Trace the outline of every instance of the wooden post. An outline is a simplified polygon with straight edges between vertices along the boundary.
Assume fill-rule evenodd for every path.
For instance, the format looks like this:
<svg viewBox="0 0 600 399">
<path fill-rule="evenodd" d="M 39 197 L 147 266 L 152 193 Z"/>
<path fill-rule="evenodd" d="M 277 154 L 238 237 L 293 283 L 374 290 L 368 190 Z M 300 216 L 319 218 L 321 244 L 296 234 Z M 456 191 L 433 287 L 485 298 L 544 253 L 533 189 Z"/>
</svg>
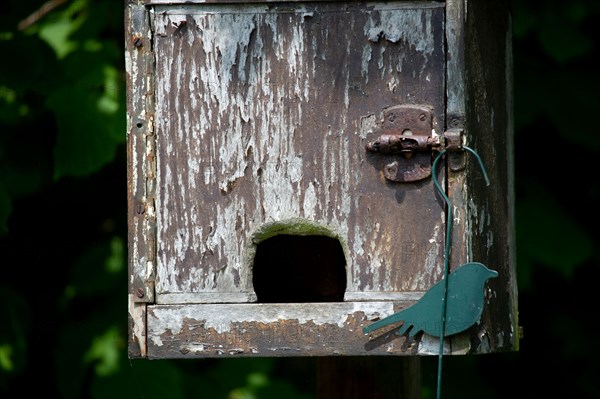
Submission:
<svg viewBox="0 0 600 399">
<path fill-rule="evenodd" d="M 417 399 L 421 397 L 421 375 L 420 370 L 421 360 L 418 356 L 410 357 L 325 357 L 317 359 L 317 399 L 324 399 Z"/>
</svg>

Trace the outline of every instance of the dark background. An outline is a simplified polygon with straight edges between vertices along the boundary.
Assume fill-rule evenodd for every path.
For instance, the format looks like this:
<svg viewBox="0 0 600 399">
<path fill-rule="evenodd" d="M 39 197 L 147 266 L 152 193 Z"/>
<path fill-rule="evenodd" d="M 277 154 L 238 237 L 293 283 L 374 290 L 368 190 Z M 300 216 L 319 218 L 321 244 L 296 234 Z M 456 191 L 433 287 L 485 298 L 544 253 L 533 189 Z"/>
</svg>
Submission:
<svg viewBox="0 0 600 399">
<path fill-rule="evenodd" d="M 0 8 L 0 398 L 38 395 L 55 398 L 315 398 L 316 359 L 222 359 L 195 361 L 162 361 L 128 360 L 126 344 L 127 314 L 127 240 L 123 2 L 111 0 L 50 1 L 58 7 L 46 14 L 42 1 L 8 0 Z M 596 118 L 600 112 L 600 88 L 597 63 L 599 2 L 595 0 L 515 0 L 511 3 L 514 26 L 514 76 L 519 322 L 524 331 L 519 352 L 444 358 L 443 396 L 447 398 L 563 397 L 600 398 L 599 335 L 596 323 L 599 268 L 597 238 L 599 191 L 596 157 L 600 155 Z M 422 360 L 423 398 L 435 397 L 436 357 Z M 38 20 L 24 20 L 32 13 Z"/>
</svg>

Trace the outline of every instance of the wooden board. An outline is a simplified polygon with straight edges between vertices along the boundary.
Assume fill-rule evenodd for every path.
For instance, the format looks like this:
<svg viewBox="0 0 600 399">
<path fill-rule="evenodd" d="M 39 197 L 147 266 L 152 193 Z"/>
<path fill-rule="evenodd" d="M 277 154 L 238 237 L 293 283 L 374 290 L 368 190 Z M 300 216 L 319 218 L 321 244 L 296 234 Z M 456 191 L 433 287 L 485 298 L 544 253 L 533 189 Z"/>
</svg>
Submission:
<svg viewBox="0 0 600 399">
<path fill-rule="evenodd" d="M 346 300 L 369 299 L 371 294 L 423 291 L 440 278 L 444 215 L 443 206 L 435 197 L 432 181 L 407 184 L 388 183 L 382 176 L 383 156 L 365 152 L 365 144 L 376 137 L 385 108 L 401 104 L 428 104 L 433 110 L 433 128 L 439 135 L 444 125 L 444 4 L 423 2 L 378 4 L 216 5 L 154 8 L 156 74 L 157 200 L 157 269 L 156 290 L 158 303 L 249 302 L 255 300 L 252 282 L 253 257 L 258 243 L 275 234 L 318 234 L 337 238 L 345 253 L 347 278 Z"/>
<path fill-rule="evenodd" d="M 421 334 L 410 340 L 403 336 L 397 336 L 392 332 L 398 328 L 389 328 L 388 332 L 378 332 L 369 337 L 362 333 L 362 327 L 377 319 L 406 307 L 410 303 L 376 302 L 343 302 L 338 303 L 284 304 L 207 304 L 185 305 L 157 305 L 148 307 L 148 358 L 244 357 L 251 356 L 274 357 L 305 356 L 390 355 L 435 355 L 439 349 L 439 339 Z"/>
</svg>

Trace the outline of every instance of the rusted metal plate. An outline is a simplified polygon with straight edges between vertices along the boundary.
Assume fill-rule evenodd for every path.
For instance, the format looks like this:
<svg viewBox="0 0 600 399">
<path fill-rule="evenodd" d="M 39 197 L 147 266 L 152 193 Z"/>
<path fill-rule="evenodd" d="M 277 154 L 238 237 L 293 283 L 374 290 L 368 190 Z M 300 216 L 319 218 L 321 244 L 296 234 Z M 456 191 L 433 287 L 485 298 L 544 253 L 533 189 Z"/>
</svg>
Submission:
<svg viewBox="0 0 600 399">
<path fill-rule="evenodd" d="M 389 315 L 407 306 L 410 302 L 395 303 L 389 302 L 347 302 L 341 303 L 283 304 L 211 304 L 189 305 L 157 305 L 148 307 L 148 358 L 185 358 L 263 356 L 267 357 L 290 356 L 380 355 L 427 355 L 436 353 L 439 349 L 439 340 L 421 333 L 411 340 L 394 334 L 398 326 L 367 336 L 362 333 L 362 328 L 375 319 Z"/>
<path fill-rule="evenodd" d="M 415 182 L 431 177 L 431 161 L 432 151 L 441 145 L 441 135 L 435 135 L 435 130 L 432 129 L 432 117 L 430 107 L 408 104 L 404 104 L 389 108 L 384 113 L 382 134 L 366 145 L 366 150 L 374 153 L 403 155 L 400 157 L 392 157 L 391 163 L 385 164 L 383 168 L 384 177 L 391 182 Z"/>
<path fill-rule="evenodd" d="M 435 2 L 397 3 L 322 3 L 156 6 L 153 10 L 154 47 L 156 62 L 157 215 L 157 303 L 252 302 L 255 298 L 252 282 L 252 263 L 257 244 L 276 233 L 329 235 L 340 240 L 347 260 L 346 300 L 389 298 L 402 299 L 402 295 L 426 290 L 441 277 L 444 234 L 444 205 L 436 198 L 431 180 L 406 184 L 388 183 L 383 174 L 382 162 L 391 161 L 365 151 L 365 143 L 376 138 L 386 109 L 399 104 L 426 104 L 432 111 L 432 127 L 439 134 L 443 131 L 445 86 L 444 4 Z"/>
</svg>

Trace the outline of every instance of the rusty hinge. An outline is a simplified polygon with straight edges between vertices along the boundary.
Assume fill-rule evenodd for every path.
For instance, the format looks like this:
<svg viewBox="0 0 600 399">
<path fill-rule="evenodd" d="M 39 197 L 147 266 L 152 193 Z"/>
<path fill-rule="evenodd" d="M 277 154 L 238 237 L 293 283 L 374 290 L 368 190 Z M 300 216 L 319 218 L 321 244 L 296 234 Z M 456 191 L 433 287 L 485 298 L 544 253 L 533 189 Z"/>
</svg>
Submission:
<svg viewBox="0 0 600 399">
<path fill-rule="evenodd" d="M 432 158 L 432 151 L 439 151 L 445 147 L 449 150 L 459 150 L 462 143 L 462 129 L 455 129 L 445 132 L 443 136 L 433 134 L 433 114 L 429 107 L 417 105 L 400 105 L 389 108 L 384 111 L 383 130 L 380 136 L 366 145 L 366 151 L 382 154 L 386 156 L 383 160 L 383 174 L 387 180 L 395 182 L 413 182 L 425 179 L 431 176 Z"/>
</svg>

